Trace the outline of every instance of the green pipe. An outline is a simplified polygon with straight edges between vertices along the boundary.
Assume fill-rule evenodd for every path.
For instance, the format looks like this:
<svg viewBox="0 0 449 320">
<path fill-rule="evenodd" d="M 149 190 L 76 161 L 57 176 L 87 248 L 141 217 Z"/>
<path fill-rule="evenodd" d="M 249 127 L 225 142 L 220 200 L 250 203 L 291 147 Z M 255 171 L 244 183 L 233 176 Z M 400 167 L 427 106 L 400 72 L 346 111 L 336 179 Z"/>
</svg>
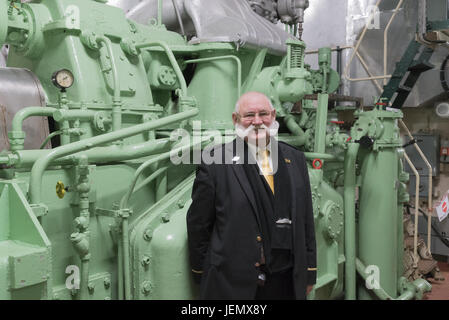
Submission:
<svg viewBox="0 0 449 320">
<path fill-rule="evenodd" d="M 355 246 L 356 240 L 355 211 L 355 199 L 356 177 L 355 168 L 357 155 L 359 148 L 359 144 L 351 142 L 345 155 L 344 166 L 344 214 L 345 246 L 345 300 L 356 300 L 356 250 Z"/>
<path fill-rule="evenodd" d="M 54 108 L 44 107 L 26 107 L 17 112 L 14 117 L 11 126 L 11 130 L 8 134 L 8 136 L 11 148 L 12 151 L 23 150 L 24 146 L 25 133 L 22 129 L 24 120 L 30 117 L 35 116 L 52 116 L 54 111 L 58 110 Z"/>
<path fill-rule="evenodd" d="M 60 144 L 62 145 L 66 145 L 70 143 L 71 142 L 71 138 L 69 132 L 68 134 L 68 129 L 69 131 L 70 127 L 69 121 L 65 120 L 61 122 L 60 121 L 59 127 L 60 125 L 60 129 L 63 133 L 61 135 L 60 140 Z M 61 110 L 68 111 L 69 109 L 68 103 L 67 94 L 65 90 L 64 90 L 60 92 L 59 97 L 59 109 Z"/>
<path fill-rule="evenodd" d="M 113 79 L 114 85 L 113 92 L 114 90 L 113 97 L 112 120 L 112 130 L 115 131 L 120 130 L 122 125 L 121 110 L 121 91 L 119 78 L 117 69 L 117 65 L 115 59 L 112 48 L 112 43 L 110 39 L 104 36 L 98 36 L 96 40 L 98 44 L 99 43 L 103 43 L 108 53 L 109 57 L 111 61 L 111 68 Z"/>
<path fill-rule="evenodd" d="M 294 117 L 295 116 L 293 116 L 289 114 L 284 117 L 284 122 L 289 130 L 293 135 L 298 137 L 299 140 L 298 143 L 300 146 L 304 145 L 306 140 L 305 133 L 303 130 L 296 121 Z"/>
<path fill-rule="evenodd" d="M 410 300 L 414 298 L 419 295 L 420 297 L 425 292 L 431 291 L 431 285 L 426 281 L 422 279 L 417 279 L 397 298 L 395 298 L 388 294 L 380 285 L 380 283 L 377 283 L 378 287 L 371 289 L 379 299 L 384 300 Z M 357 257 L 356 261 L 357 271 L 362 278 L 366 281 L 368 275 L 365 273 L 366 267 Z"/>
<path fill-rule="evenodd" d="M 237 65 L 237 77 L 238 97 L 242 96 L 241 95 L 241 94 L 242 70 L 241 62 L 239 58 L 233 55 L 226 55 L 224 56 L 212 57 L 196 59 L 188 60 L 184 61 L 185 64 L 196 63 L 206 62 L 220 60 L 230 59 L 235 61 Z"/>
<path fill-rule="evenodd" d="M 141 49 L 154 46 L 158 46 L 160 47 L 165 51 L 170 62 L 180 83 L 182 94 L 183 96 L 187 96 L 187 85 L 184 77 L 180 68 L 172 51 L 167 45 L 167 44 L 161 41 L 154 41 L 152 42 L 148 42 L 136 45 L 136 49 Z"/>
<path fill-rule="evenodd" d="M 129 236 L 128 231 L 129 227 L 128 216 L 122 216 L 122 236 L 123 264 L 124 280 L 125 296 L 125 300 L 131 300 L 131 284 L 130 265 L 129 242 Z"/>
<path fill-rule="evenodd" d="M 59 165 L 74 164 L 79 156 L 86 155 L 89 159 L 89 163 L 94 164 L 122 161 L 148 156 L 162 152 L 169 148 L 173 142 L 168 138 L 152 140 L 142 143 L 126 146 L 115 145 L 104 147 L 98 147 L 82 152 L 56 159 L 49 164 L 54 165 Z M 10 165 L 16 165 L 22 167 L 27 167 L 31 166 L 40 158 L 50 153 L 52 150 L 20 150 L 13 153 L 14 158 L 12 162 L 7 158 Z"/>
<path fill-rule="evenodd" d="M 165 172 L 167 172 L 166 171 L 168 167 L 163 167 L 158 169 L 154 172 L 137 186 L 133 192 L 134 193 L 138 192 L 140 190 L 144 187 L 151 182 L 161 174 Z"/>
<path fill-rule="evenodd" d="M 60 121 L 73 120 L 79 119 L 82 120 L 93 120 L 98 112 L 90 110 L 77 109 L 73 110 L 69 110 L 59 109 L 61 110 L 56 110 L 53 114 L 53 116 L 54 120 L 60 122 Z"/>
<path fill-rule="evenodd" d="M 123 244 L 122 239 L 121 237 L 118 241 L 118 258 L 117 256 L 118 262 L 118 299 L 123 301 L 124 297 L 124 281 L 123 276 L 124 278 L 123 271 Z"/>
<path fill-rule="evenodd" d="M 15 132 L 16 131 L 22 131 L 23 121 L 27 118 L 33 116 L 53 116 L 53 113 L 58 110 L 56 108 L 44 107 L 26 107 L 17 112 L 14 117 L 12 121 L 11 131 Z"/>
<path fill-rule="evenodd" d="M 33 166 L 31 171 L 29 195 L 31 203 L 40 203 L 41 199 L 41 188 L 42 178 L 44 171 L 53 160 L 72 154 L 95 147 L 95 146 L 126 138 L 146 131 L 150 131 L 169 124 L 178 122 L 196 116 L 200 112 L 196 108 L 162 118 L 116 131 L 76 142 L 53 149 L 46 155 L 38 159 Z"/>
<path fill-rule="evenodd" d="M 325 153 L 308 152 L 304 152 L 305 157 L 309 160 L 318 159 L 324 160 L 339 161 L 343 161 L 345 160 L 340 157 L 338 157 L 334 155 Z"/>
<path fill-rule="evenodd" d="M 136 171 L 134 177 L 126 194 L 122 198 L 120 204 L 120 209 L 128 208 L 128 203 L 130 198 L 133 193 L 138 179 L 142 173 L 147 167 L 164 160 L 168 159 L 172 154 L 176 154 L 182 151 L 183 152 L 187 150 L 205 142 L 209 142 L 211 137 L 207 136 L 206 138 L 202 138 L 199 142 L 185 146 L 178 147 L 167 152 L 161 154 L 142 163 Z M 154 175 L 153 179 L 156 177 Z M 138 186 L 141 187 L 141 185 Z"/>
<path fill-rule="evenodd" d="M 89 259 L 82 259 L 81 263 L 80 274 L 80 291 L 79 300 L 85 300 L 89 299 L 89 291 L 88 287 L 89 279 Z"/>
<path fill-rule="evenodd" d="M 59 131 L 55 131 L 48 135 L 46 139 L 44 140 L 39 149 L 43 149 L 52 138 L 58 135 L 62 134 L 63 131 L 61 130 L 57 130 Z"/>
<path fill-rule="evenodd" d="M 281 141 L 285 142 L 296 147 L 299 147 L 304 145 L 304 137 L 294 136 L 288 135 L 290 136 L 278 136 L 278 140 Z"/>
<path fill-rule="evenodd" d="M 163 5 L 162 0 L 158 0 L 158 25 L 160 26 L 162 25 L 162 21 Z"/>
<path fill-rule="evenodd" d="M 316 113 L 315 141 L 314 151 L 320 153 L 325 153 L 326 137 L 327 130 L 328 110 L 328 94 L 318 94 L 318 105 Z"/>
</svg>

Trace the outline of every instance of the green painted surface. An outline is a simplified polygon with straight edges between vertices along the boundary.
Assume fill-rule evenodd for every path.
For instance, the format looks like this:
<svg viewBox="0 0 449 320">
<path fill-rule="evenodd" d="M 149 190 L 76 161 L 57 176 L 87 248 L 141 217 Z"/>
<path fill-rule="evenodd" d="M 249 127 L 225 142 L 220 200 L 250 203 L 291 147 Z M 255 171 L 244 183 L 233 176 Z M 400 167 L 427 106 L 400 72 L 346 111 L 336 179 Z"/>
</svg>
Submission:
<svg viewBox="0 0 449 320">
<path fill-rule="evenodd" d="M 9 135 L 13 149 L 0 156 L 0 190 L 0 299 L 191 299 L 198 296 L 198 287 L 192 284 L 188 259 L 185 217 L 189 205 L 195 169 L 195 164 L 174 165 L 166 159 L 155 161 L 175 145 L 168 139 L 172 130 L 181 128 L 191 133 L 194 120 L 201 120 L 201 130 L 215 129 L 220 133 L 233 128 L 231 118 L 239 92 L 260 91 L 268 96 L 277 110 L 281 137 L 306 153 L 309 164 L 318 251 L 318 279 L 310 299 L 355 298 L 357 292 L 360 298 L 376 298 L 365 290 L 361 281 L 357 290 L 356 257 L 365 265 L 380 265 L 384 290 L 392 297 L 398 297 L 397 288 L 401 274 L 397 252 L 401 252 L 401 204 L 407 196 L 406 191 L 399 193 L 394 184 L 401 175 L 397 125 L 394 119 L 403 116 L 388 111 L 354 112 L 358 120 L 349 133 L 330 121 L 336 115 L 327 109 L 328 94 L 338 89 L 339 78 L 331 68 L 328 47 L 320 50 L 318 71 L 304 64 L 304 42 L 289 40 L 287 56 L 276 56 L 255 48 L 237 48 L 233 43 L 204 43 L 189 46 L 184 38 L 160 25 L 141 25 L 127 20 L 122 10 L 91 0 L 53 0 L 24 4 L 0 0 L 0 43 L 9 43 L 11 47 L 7 66 L 28 68 L 38 77 L 48 98 L 46 110 L 24 110 Z M 61 135 L 60 143 L 54 140 L 52 150 L 22 150 L 24 135 L 20 127 L 27 112 L 53 117 Z M 74 74 L 74 85 L 62 93 L 52 84 L 51 75 L 64 67 Z M 354 142 L 366 135 L 374 139 L 373 149 L 365 150 Z M 355 219 L 355 186 L 360 185 L 360 206 L 357 225 Z M 136 188 L 127 201 L 122 201 L 129 191 L 136 172 L 142 172 L 135 184 Z M 60 180 L 67 189 L 64 198 L 58 198 L 55 186 Z M 72 288 L 74 271 L 69 268 L 78 268 L 79 287 Z M 323 169 L 314 169 L 311 165 L 315 158 L 323 160 Z M 388 235 L 378 243 L 376 235 L 388 227 Z M 303 99 L 308 94 L 319 94 L 318 102 Z M 292 111 L 293 103 L 301 102 L 302 109 Z M 379 199 L 385 199 L 383 210 L 378 210 Z M 139 167 L 148 160 L 152 163 L 144 169 Z M 415 297 L 407 291 L 403 297 Z"/>
</svg>

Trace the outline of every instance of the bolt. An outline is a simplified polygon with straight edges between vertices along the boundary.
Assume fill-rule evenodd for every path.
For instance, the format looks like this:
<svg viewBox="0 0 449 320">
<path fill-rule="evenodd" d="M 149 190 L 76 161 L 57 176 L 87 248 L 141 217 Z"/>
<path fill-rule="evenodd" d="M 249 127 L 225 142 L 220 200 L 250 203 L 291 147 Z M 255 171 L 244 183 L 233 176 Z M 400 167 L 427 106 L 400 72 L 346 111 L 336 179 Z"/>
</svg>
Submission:
<svg viewBox="0 0 449 320">
<path fill-rule="evenodd" d="M 110 283 L 110 278 L 105 278 L 104 281 L 104 285 L 107 290 L 110 286 L 111 282 Z"/>
<path fill-rule="evenodd" d="M 148 228 L 147 231 L 146 229 L 143 235 L 143 237 L 146 241 L 150 241 L 152 237 L 153 232 L 152 229 Z"/>
<path fill-rule="evenodd" d="M 166 223 L 170 221 L 170 217 L 168 213 L 164 213 L 162 216 L 162 220 L 165 224 Z"/>
<path fill-rule="evenodd" d="M 141 261 L 141 263 L 144 267 L 149 265 L 151 260 L 150 257 L 146 256 L 144 256 Z"/>
<path fill-rule="evenodd" d="M 151 287 L 152 289 L 151 283 L 148 281 L 144 281 L 142 284 L 142 293 L 144 293 L 146 295 L 150 293 L 151 291 Z"/>
</svg>

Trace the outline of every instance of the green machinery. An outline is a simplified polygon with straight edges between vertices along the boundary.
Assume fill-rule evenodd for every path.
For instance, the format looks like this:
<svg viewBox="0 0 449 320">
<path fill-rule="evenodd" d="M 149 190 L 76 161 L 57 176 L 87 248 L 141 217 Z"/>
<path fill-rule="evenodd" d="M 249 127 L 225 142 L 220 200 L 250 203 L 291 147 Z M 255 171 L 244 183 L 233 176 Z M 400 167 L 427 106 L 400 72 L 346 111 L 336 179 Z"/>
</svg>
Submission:
<svg viewBox="0 0 449 320">
<path fill-rule="evenodd" d="M 402 276 L 402 207 L 408 196 L 405 186 L 409 176 L 402 170 L 402 151 L 397 122 L 402 116 L 401 111 L 387 110 L 380 105 L 370 111 L 353 108 L 355 121 L 349 130 L 341 129 L 333 108 L 328 109 L 330 95 L 339 85 L 339 75 L 330 68 L 331 52 L 329 48 L 319 49 L 319 70 L 313 70 L 304 63 L 305 44 L 292 36 L 285 42 L 286 54 L 230 42 L 203 42 L 190 45 L 185 37 L 167 30 L 159 18 L 148 25 L 142 25 L 126 19 L 122 10 L 94 0 L 50 0 L 27 3 L 0 0 L 0 44 L 9 44 L 8 67 L 29 69 L 39 80 L 45 94 L 45 105 L 26 107 L 16 113 L 8 133 L 9 150 L 0 152 L 0 299 L 190 299 L 196 297 L 198 288 L 191 281 L 186 242 L 185 216 L 190 203 L 192 185 L 195 175 L 195 162 L 174 164 L 173 155 L 183 154 L 194 158 L 194 151 L 215 142 L 207 132 L 213 130 L 228 139 L 225 133 L 233 129 L 231 114 L 238 96 L 246 91 L 261 91 L 269 97 L 276 109 L 281 126 L 279 138 L 301 149 L 309 160 L 318 250 L 318 279 L 309 299 L 419 299 L 431 287 L 424 279 L 409 283 Z M 48 117 L 52 130 L 44 145 L 51 139 L 54 146 L 50 149 L 25 150 L 24 145 L 27 138 L 21 125 L 28 117 Z M 173 139 L 173 133 L 187 132 L 193 139 Z"/>
</svg>

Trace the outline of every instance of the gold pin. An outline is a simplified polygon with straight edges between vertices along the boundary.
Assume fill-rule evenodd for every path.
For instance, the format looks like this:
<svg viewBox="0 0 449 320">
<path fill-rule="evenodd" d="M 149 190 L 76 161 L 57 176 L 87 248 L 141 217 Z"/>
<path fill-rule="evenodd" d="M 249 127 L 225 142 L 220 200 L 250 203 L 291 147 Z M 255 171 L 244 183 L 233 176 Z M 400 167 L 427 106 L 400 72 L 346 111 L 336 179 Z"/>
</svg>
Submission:
<svg viewBox="0 0 449 320">
<path fill-rule="evenodd" d="M 286 164 L 287 163 L 291 163 L 291 160 L 286 158 L 285 159 Z"/>
</svg>

